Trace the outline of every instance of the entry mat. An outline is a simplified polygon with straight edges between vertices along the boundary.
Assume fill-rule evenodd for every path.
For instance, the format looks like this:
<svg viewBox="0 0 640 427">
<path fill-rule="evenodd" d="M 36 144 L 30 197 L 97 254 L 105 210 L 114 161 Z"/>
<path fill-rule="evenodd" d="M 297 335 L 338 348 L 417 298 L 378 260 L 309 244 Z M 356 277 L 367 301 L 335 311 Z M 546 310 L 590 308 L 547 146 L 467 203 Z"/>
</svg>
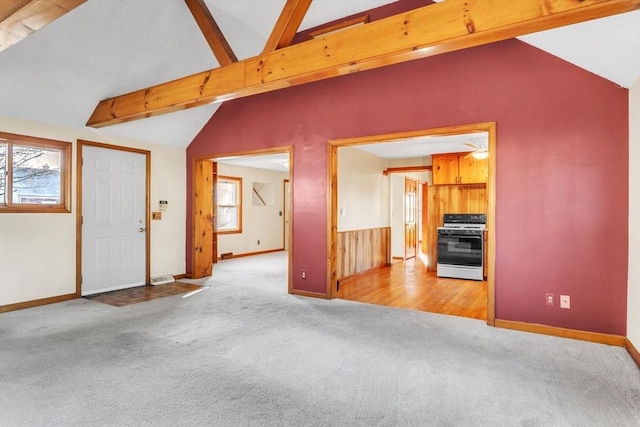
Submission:
<svg viewBox="0 0 640 427">
<path fill-rule="evenodd" d="M 174 282 L 165 284 L 153 286 L 143 286 L 114 291 L 97 294 L 83 297 L 86 299 L 118 307 L 139 303 L 169 296 L 171 296 L 202 289 L 200 285 L 191 284 L 179 282 Z"/>
</svg>

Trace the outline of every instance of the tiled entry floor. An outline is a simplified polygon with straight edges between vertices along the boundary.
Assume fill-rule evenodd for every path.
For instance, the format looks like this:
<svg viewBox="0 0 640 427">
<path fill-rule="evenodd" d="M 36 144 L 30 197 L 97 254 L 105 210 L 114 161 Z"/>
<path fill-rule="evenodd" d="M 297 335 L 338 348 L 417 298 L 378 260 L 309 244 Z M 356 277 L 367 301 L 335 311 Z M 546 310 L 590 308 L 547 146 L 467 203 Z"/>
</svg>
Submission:
<svg viewBox="0 0 640 427">
<path fill-rule="evenodd" d="M 199 285 L 177 282 L 153 286 L 143 286 L 103 293 L 84 297 L 84 298 L 118 307 L 134 304 L 151 300 L 193 291 L 201 289 Z"/>
</svg>

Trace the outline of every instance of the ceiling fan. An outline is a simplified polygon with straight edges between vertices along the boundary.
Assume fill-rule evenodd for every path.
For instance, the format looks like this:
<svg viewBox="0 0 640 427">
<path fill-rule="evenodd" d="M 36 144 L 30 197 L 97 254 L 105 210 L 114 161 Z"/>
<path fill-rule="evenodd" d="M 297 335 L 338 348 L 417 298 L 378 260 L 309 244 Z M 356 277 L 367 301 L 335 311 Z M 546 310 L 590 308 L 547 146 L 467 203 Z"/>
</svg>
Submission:
<svg viewBox="0 0 640 427">
<path fill-rule="evenodd" d="M 463 144 L 473 148 L 473 151 L 469 153 L 466 157 L 471 156 L 475 158 L 480 160 L 488 158 L 489 154 L 488 148 L 487 148 L 485 139 L 481 138 L 476 138 L 469 141 Z M 473 141 L 478 141 L 476 142 Z"/>
</svg>

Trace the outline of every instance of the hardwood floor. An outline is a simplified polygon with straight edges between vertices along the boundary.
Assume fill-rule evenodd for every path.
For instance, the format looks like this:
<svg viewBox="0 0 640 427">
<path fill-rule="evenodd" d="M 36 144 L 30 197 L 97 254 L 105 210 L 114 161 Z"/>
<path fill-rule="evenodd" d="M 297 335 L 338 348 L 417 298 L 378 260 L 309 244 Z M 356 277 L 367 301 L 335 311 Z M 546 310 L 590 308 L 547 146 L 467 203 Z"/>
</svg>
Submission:
<svg viewBox="0 0 640 427">
<path fill-rule="evenodd" d="M 486 320 L 487 316 L 487 282 L 456 279 L 438 278 L 435 273 L 428 272 L 424 264 L 417 256 L 407 261 L 395 260 L 391 267 L 378 268 L 340 281 L 339 290 L 335 296 L 342 299 L 382 305 Z"/>
</svg>

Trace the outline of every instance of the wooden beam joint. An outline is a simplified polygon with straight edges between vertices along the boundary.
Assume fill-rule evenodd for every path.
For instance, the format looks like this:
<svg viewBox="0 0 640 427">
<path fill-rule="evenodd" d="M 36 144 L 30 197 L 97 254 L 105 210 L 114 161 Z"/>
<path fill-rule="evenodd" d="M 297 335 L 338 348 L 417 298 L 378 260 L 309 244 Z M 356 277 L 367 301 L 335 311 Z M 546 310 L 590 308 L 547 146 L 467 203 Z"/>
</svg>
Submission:
<svg viewBox="0 0 640 427">
<path fill-rule="evenodd" d="M 263 53 L 271 52 L 284 47 L 290 46 L 301 23 L 307 12 L 312 0 L 287 0 L 280 15 L 264 48 Z"/>
<path fill-rule="evenodd" d="M 204 1 L 205 0 L 184 0 L 192 14 L 218 62 L 222 67 L 238 60 L 221 30 L 215 21 Z"/>
</svg>

